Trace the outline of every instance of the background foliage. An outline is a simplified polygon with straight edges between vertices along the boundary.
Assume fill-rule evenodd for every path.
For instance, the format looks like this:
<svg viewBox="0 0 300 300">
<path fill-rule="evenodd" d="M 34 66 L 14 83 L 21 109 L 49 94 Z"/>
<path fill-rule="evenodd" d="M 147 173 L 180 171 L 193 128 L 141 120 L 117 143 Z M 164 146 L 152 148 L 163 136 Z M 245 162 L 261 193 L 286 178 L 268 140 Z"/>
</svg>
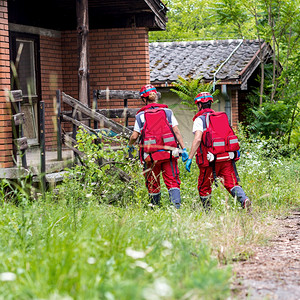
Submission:
<svg viewBox="0 0 300 300">
<path fill-rule="evenodd" d="M 269 43 L 274 51 L 271 60 L 262 62 L 260 75 L 258 79 L 260 88 L 252 94 L 248 102 L 252 104 L 246 113 L 247 117 L 247 124 L 251 124 L 250 128 L 253 133 L 267 137 L 273 137 L 280 136 L 285 143 L 295 143 L 299 149 L 300 143 L 299 129 L 300 119 L 299 89 L 298 85 L 300 78 L 300 41 L 300 1 L 278 0 L 220 0 L 216 2 L 207 0 L 185 0 L 181 1 L 175 0 L 164 1 L 169 9 L 167 27 L 166 31 L 150 33 L 150 41 L 166 41 L 234 39 L 257 39 L 262 46 L 264 42 Z"/>
</svg>

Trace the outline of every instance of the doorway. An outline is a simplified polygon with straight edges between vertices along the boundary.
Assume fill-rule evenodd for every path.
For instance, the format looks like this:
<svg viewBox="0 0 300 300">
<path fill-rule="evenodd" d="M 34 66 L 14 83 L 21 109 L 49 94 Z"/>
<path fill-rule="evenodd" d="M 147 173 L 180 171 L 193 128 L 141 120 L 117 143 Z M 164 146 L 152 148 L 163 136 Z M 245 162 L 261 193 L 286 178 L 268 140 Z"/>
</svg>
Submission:
<svg viewBox="0 0 300 300">
<path fill-rule="evenodd" d="M 17 32 L 10 32 L 11 60 L 11 89 L 18 90 L 22 90 L 23 98 L 21 106 L 21 110 L 25 115 L 25 123 L 23 126 L 23 135 L 26 136 L 29 146 L 38 145 L 38 106 L 40 99 L 40 69 L 39 46 L 39 35 L 25 34 Z"/>
</svg>

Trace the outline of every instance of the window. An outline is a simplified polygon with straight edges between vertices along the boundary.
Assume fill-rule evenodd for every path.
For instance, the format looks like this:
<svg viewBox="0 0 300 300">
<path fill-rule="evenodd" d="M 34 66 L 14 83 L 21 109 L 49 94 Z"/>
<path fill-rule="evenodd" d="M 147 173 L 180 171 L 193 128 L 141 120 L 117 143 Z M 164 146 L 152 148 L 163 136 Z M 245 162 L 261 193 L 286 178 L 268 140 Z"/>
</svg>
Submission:
<svg viewBox="0 0 300 300">
<path fill-rule="evenodd" d="M 30 145 L 38 145 L 38 104 L 40 100 L 41 93 L 40 89 L 41 85 L 40 72 L 39 41 L 39 36 L 27 33 L 12 31 L 10 31 L 10 42 L 12 66 L 11 79 L 11 89 L 18 89 L 22 90 L 23 100 L 21 103 L 21 110 L 25 115 L 25 123 L 23 126 L 23 133 L 27 138 Z"/>
<path fill-rule="evenodd" d="M 16 48 L 17 52 L 16 63 L 18 66 L 18 74 L 19 86 L 23 93 L 23 97 L 36 97 L 37 93 L 36 82 L 35 61 L 34 42 L 30 40 L 20 39 L 16 39 Z"/>
</svg>

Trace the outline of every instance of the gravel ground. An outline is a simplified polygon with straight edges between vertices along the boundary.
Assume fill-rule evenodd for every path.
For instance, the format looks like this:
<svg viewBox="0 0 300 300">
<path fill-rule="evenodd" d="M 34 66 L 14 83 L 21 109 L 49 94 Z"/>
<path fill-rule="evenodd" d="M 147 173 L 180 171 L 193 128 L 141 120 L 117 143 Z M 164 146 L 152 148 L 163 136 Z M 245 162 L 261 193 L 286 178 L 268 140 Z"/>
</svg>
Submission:
<svg viewBox="0 0 300 300">
<path fill-rule="evenodd" d="M 255 253 L 249 260 L 236 263 L 232 266 L 236 274 L 236 278 L 232 286 L 232 296 L 236 299 L 269 299 L 300 300 L 300 209 L 291 213 L 291 215 L 283 219 L 278 219 L 278 234 L 271 242 L 268 246 L 255 248 Z"/>
</svg>

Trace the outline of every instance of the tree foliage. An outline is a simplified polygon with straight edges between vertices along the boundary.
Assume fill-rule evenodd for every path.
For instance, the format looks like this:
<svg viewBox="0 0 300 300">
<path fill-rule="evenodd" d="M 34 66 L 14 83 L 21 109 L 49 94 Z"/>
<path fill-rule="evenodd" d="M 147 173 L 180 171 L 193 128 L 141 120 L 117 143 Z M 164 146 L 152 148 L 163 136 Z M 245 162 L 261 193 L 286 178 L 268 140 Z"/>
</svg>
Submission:
<svg viewBox="0 0 300 300">
<path fill-rule="evenodd" d="M 299 126 L 300 120 L 298 83 L 300 79 L 300 0 L 219 0 L 215 2 L 207 0 L 170 0 L 165 2 L 169 10 L 167 28 L 166 32 L 151 33 L 150 41 L 167 41 L 184 40 L 236 38 L 257 39 L 262 49 L 263 43 L 268 43 L 273 49 L 272 57 L 265 62 L 260 54 L 261 61 L 259 83 L 259 89 L 253 93 L 255 107 L 250 110 L 249 119 L 253 131 L 266 136 L 279 135 L 283 136 L 288 143 L 292 141 L 299 144 Z"/>
</svg>

